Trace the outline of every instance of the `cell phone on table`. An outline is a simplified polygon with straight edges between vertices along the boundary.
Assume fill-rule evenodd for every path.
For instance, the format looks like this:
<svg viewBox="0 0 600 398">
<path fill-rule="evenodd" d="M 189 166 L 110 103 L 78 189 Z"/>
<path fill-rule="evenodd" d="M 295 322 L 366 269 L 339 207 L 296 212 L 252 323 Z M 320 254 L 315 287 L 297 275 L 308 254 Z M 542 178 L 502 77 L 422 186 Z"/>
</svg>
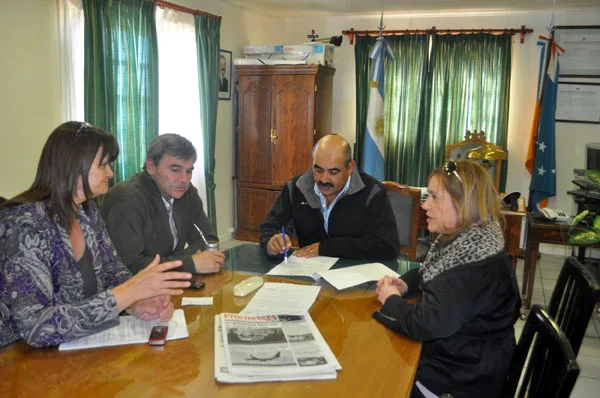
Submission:
<svg viewBox="0 0 600 398">
<path fill-rule="evenodd" d="M 189 288 L 192 289 L 199 290 L 205 287 L 205 282 L 202 281 L 192 280 L 191 279 Z"/>
<path fill-rule="evenodd" d="M 167 337 L 168 330 L 168 326 L 154 326 L 151 331 L 149 339 L 149 344 L 152 345 L 164 345 Z"/>
</svg>

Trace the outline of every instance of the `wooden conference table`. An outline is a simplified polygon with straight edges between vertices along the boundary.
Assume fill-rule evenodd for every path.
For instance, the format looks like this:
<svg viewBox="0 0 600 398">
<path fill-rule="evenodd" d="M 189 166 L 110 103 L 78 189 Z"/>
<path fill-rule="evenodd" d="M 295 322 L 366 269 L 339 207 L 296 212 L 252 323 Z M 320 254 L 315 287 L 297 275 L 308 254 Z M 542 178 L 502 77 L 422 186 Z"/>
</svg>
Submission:
<svg viewBox="0 0 600 398">
<path fill-rule="evenodd" d="M 322 286 L 319 296 L 309 312 L 342 367 L 336 380 L 283 382 L 246 384 L 220 384 L 214 378 L 214 315 L 223 312 L 240 312 L 254 295 L 244 298 L 233 297 L 232 288 L 251 273 L 263 274 L 273 266 L 256 244 L 247 244 L 226 251 L 227 263 L 222 272 L 197 278 L 206 282 L 206 287 L 200 291 L 185 291 L 184 296 L 213 296 L 213 306 L 183 306 L 190 337 L 185 339 L 168 341 L 164 347 L 154 347 L 144 344 L 62 352 L 55 348 L 34 349 L 20 341 L 0 351 L 0 397 L 179 397 L 190 396 L 213 397 L 279 397 L 384 396 L 405 397 L 409 396 L 420 352 L 420 344 L 387 329 L 370 316 L 380 308 L 373 285 L 362 285 L 339 292 L 325 281 L 314 282 L 306 278 L 265 277 L 267 281 L 315 284 Z M 401 274 L 418 264 L 394 261 L 385 264 Z M 359 262 L 340 260 L 333 268 L 358 264 Z M 175 297 L 174 302 L 176 308 L 180 307 L 181 297 Z"/>
</svg>

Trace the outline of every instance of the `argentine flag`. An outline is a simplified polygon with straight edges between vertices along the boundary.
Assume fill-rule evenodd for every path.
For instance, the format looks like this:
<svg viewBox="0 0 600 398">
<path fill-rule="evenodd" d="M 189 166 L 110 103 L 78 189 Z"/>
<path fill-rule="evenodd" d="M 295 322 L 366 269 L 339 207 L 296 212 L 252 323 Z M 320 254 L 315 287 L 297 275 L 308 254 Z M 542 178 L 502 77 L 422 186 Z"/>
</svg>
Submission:
<svg viewBox="0 0 600 398">
<path fill-rule="evenodd" d="M 371 73 L 370 84 L 369 102 L 366 126 L 366 132 L 364 137 L 363 160 L 363 171 L 367 173 L 381 181 L 385 179 L 384 164 L 384 153 L 385 149 L 384 128 L 384 105 L 383 101 L 384 79 L 384 67 L 386 56 L 394 60 L 393 54 L 389 45 L 381 35 L 372 47 L 369 57 L 373 60 Z"/>
</svg>

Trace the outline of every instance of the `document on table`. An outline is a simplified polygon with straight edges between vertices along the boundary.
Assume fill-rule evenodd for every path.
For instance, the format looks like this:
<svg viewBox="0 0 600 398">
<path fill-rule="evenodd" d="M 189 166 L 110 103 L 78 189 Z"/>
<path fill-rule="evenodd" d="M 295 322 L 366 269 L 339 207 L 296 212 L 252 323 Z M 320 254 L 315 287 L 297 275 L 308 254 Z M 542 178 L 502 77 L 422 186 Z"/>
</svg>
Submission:
<svg viewBox="0 0 600 398">
<path fill-rule="evenodd" d="M 288 257 L 288 265 L 283 262 L 276 266 L 267 273 L 269 275 L 292 276 L 304 276 L 313 277 L 313 275 L 329 270 L 339 259 L 335 257 L 318 256 L 316 257 L 308 258 L 298 257 L 293 255 Z"/>
<path fill-rule="evenodd" d="M 129 315 L 120 317 L 119 325 L 92 335 L 60 344 L 58 351 L 83 349 L 110 346 L 134 344 L 147 343 L 152 327 L 165 324 L 158 319 L 151 321 L 145 321 Z M 167 340 L 180 339 L 189 337 L 184 312 L 181 308 L 174 311 L 172 319 L 168 323 L 168 328 Z"/>
<path fill-rule="evenodd" d="M 184 306 L 209 306 L 213 305 L 213 299 L 212 295 L 207 297 L 184 297 L 183 296 L 181 305 Z"/>
<path fill-rule="evenodd" d="M 320 274 L 321 276 L 337 289 L 340 290 L 367 282 L 372 281 L 377 281 L 387 275 L 388 276 L 399 277 L 399 274 L 391 270 L 391 269 L 380 263 L 367 263 L 369 264 L 364 264 L 327 271 Z"/>
<path fill-rule="evenodd" d="M 320 286 L 312 286 L 284 283 L 280 283 L 266 282 L 255 295 L 240 314 L 279 314 L 303 312 L 307 312 L 316 299 L 320 290 Z"/>
</svg>

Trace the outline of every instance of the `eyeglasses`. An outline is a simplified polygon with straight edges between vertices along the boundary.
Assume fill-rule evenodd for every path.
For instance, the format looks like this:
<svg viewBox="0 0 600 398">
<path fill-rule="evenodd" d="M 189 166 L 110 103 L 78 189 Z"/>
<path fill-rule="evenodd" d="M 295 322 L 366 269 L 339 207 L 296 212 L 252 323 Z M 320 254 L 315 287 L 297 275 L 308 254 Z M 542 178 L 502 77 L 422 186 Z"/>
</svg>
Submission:
<svg viewBox="0 0 600 398">
<path fill-rule="evenodd" d="M 443 164 L 441 168 L 448 176 L 453 175 L 462 183 L 462 180 L 459 175 L 457 171 L 457 165 L 455 161 L 451 159 L 450 159 Z"/>
<path fill-rule="evenodd" d="M 85 122 L 81 122 L 81 124 L 79 128 L 77 130 L 75 134 L 75 137 L 79 137 L 87 128 L 91 128 L 93 126 L 89 123 Z"/>
</svg>

